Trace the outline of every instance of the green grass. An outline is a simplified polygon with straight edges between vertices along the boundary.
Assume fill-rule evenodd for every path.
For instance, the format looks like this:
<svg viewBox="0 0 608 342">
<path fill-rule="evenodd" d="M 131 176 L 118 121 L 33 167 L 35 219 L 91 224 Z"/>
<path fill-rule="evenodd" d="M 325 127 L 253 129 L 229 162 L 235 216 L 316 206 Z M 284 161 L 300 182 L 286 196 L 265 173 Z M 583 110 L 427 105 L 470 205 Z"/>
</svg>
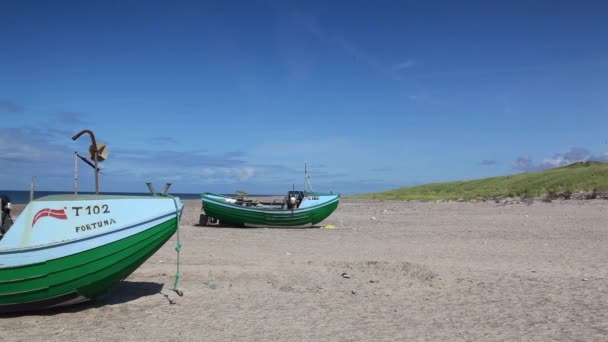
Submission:
<svg viewBox="0 0 608 342">
<path fill-rule="evenodd" d="M 384 192 L 352 196 L 357 198 L 391 200 L 419 200 L 423 201 L 440 200 L 453 200 L 462 199 L 467 200 L 485 198 L 523 197 L 530 198 L 537 197 L 547 194 L 564 193 L 580 191 L 608 191 L 608 164 L 599 162 L 589 161 L 591 162 L 580 162 L 557 168 L 544 171 L 466 181 L 460 181 L 441 183 L 434 183 L 411 187 L 405 187 Z"/>
</svg>

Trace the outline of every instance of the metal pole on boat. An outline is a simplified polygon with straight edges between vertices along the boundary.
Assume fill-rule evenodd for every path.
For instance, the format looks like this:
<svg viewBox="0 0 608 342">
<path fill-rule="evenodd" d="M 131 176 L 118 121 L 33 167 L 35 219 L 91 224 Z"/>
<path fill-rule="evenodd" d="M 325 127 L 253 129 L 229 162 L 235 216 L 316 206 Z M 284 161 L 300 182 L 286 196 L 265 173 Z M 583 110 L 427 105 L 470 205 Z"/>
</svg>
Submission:
<svg viewBox="0 0 608 342">
<path fill-rule="evenodd" d="M 154 188 L 151 182 L 149 182 L 145 184 L 148 186 L 148 187 L 153 196 L 156 196 L 156 193 Z"/>
<path fill-rule="evenodd" d="M 35 178 L 36 177 L 32 176 L 30 187 L 30 202 L 33 201 L 34 193 L 34 186 L 35 188 L 34 182 Z"/>
<path fill-rule="evenodd" d="M 305 176 L 304 191 L 306 191 L 306 187 L 307 185 L 311 192 L 315 192 L 314 191 L 310 182 L 310 178 L 308 175 L 307 165 L 307 161 L 305 161 Z"/>
<path fill-rule="evenodd" d="M 92 141 L 91 150 L 95 164 L 94 168 L 95 170 L 95 188 L 96 194 L 99 194 L 99 186 L 98 175 L 99 171 L 98 164 L 98 150 L 97 145 L 94 134 L 91 130 L 82 130 L 82 131 L 78 133 L 72 137 L 72 140 L 75 140 L 79 138 L 82 134 L 87 133 L 88 133 Z"/>
<path fill-rule="evenodd" d="M 75 152 L 75 158 L 74 177 L 75 195 L 79 194 L 78 193 L 78 155 L 76 151 Z"/>
</svg>

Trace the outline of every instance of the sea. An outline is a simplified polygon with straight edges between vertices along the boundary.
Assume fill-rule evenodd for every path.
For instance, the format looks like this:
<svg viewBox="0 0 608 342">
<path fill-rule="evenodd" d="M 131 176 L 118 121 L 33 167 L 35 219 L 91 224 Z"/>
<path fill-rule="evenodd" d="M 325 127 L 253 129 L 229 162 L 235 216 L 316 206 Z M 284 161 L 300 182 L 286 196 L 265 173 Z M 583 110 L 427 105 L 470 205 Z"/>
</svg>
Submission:
<svg viewBox="0 0 608 342">
<path fill-rule="evenodd" d="M 12 204 L 25 204 L 29 203 L 30 199 L 30 192 L 28 191 L 0 190 L 0 195 L 7 195 L 10 199 Z M 54 195 L 63 194 L 74 193 L 67 191 L 35 191 L 33 198 L 35 199 L 50 195 Z M 181 199 L 201 199 L 201 193 L 169 193 L 173 196 L 179 197 Z M 145 193 L 132 192 L 100 192 L 100 194 L 105 195 L 140 195 L 147 196 L 151 195 L 150 191 Z M 79 194 L 94 194 L 94 192 L 79 192 Z"/>
<path fill-rule="evenodd" d="M 11 203 L 16 204 L 27 204 L 30 200 L 30 191 L 0 190 L 0 195 L 7 195 L 10 199 Z M 35 199 L 50 195 L 66 194 L 73 193 L 68 191 L 35 191 L 33 198 Z M 201 199 L 201 193 L 170 193 L 170 195 L 178 197 L 183 200 L 192 199 Z M 150 196 L 151 192 L 99 192 L 103 195 L 129 195 Z M 268 195 L 250 194 L 249 196 L 261 197 L 274 196 L 276 195 Z M 79 194 L 94 194 L 94 192 L 79 192 Z M 222 194 L 228 196 L 233 196 L 233 194 Z"/>
</svg>

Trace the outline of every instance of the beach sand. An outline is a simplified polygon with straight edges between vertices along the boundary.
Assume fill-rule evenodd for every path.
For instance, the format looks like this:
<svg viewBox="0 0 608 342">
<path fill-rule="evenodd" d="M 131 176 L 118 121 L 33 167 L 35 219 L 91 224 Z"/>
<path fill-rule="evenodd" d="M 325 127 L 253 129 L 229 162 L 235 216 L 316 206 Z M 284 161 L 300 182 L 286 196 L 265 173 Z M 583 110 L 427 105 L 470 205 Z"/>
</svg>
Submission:
<svg viewBox="0 0 608 342">
<path fill-rule="evenodd" d="M 338 210 L 321 225 L 332 224 L 336 229 L 252 229 L 199 227 L 200 200 L 188 200 L 180 226 L 180 236 L 183 243 L 181 265 L 183 298 L 171 291 L 176 270 L 175 237 L 101 301 L 48 311 L 0 317 L 2 341 L 143 341 L 385 341 L 408 340 L 471 341 L 517 340 L 532 341 L 608 341 L 608 201 L 599 200 L 503 205 L 493 203 L 434 203 L 361 201 L 343 198 Z"/>
</svg>

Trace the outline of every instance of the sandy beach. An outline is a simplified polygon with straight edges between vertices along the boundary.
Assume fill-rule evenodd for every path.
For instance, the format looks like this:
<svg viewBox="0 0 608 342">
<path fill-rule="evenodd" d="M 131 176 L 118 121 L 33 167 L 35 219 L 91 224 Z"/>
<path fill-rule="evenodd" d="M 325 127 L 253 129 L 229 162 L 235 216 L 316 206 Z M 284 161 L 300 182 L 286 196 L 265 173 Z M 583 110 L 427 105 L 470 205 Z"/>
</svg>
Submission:
<svg viewBox="0 0 608 342">
<path fill-rule="evenodd" d="M 188 200 L 180 225 L 180 236 L 183 243 L 181 265 L 183 298 L 171 291 L 176 270 L 175 236 L 160 250 L 102 300 L 66 308 L 0 317 L 2 341 L 102 341 L 385 341 L 408 340 L 467 341 L 523 340 L 528 341 L 608 341 L 608 201 L 595 200 L 503 205 L 492 202 L 476 203 L 434 203 L 361 201 L 347 198 L 322 225 L 334 225 L 335 229 L 249 229 L 199 226 L 200 200 Z M 21 207 L 17 206 L 13 216 L 17 217 Z"/>
</svg>

